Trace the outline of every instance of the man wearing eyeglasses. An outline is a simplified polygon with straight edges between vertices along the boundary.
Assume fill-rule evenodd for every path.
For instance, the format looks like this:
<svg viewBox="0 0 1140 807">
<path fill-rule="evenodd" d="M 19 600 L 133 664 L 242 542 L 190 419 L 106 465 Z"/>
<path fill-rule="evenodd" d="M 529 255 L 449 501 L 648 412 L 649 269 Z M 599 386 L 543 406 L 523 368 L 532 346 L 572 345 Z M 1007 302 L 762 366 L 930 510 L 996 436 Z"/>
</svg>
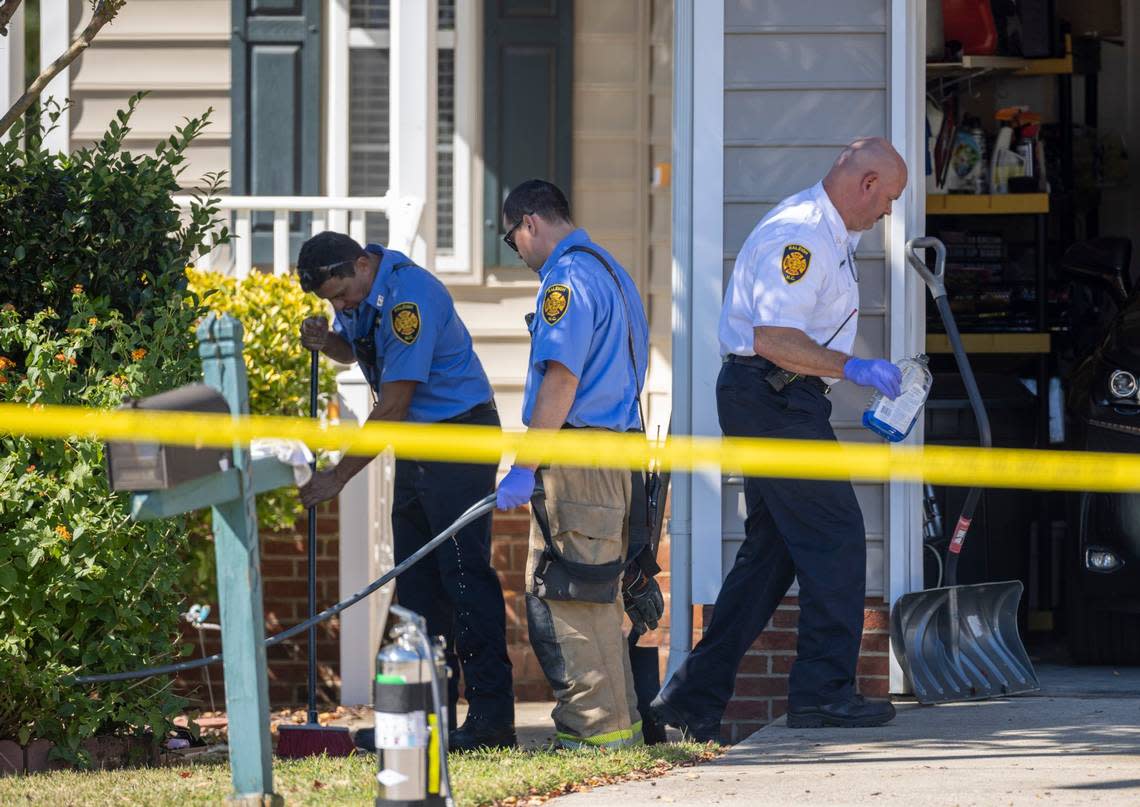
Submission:
<svg viewBox="0 0 1140 807">
<path fill-rule="evenodd" d="M 310 317 L 301 324 L 301 344 L 342 363 L 358 362 L 378 398 L 368 420 L 459 423 L 500 426 L 491 387 L 449 293 L 439 280 L 401 253 L 371 243 L 364 248 L 342 233 L 322 232 L 302 245 L 297 269 L 302 288 L 330 302 L 336 314 L 331 331 L 325 317 Z M 449 689 L 449 721 L 454 726 L 460 668 L 470 709 L 465 724 L 450 734 L 451 750 L 516 746 L 511 663 L 506 650 L 504 602 L 499 580 L 490 563 L 491 519 L 490 514 L 465 528 L 395 580 L 398 601 L 425 617 L 430 634 L 445 636 L 451 674 Z M 396 464 L 393 522 L 395 559 L 398 564 L 454 522 L 462 512 L 494 489 L 496 466 L 399 459 Z M 319 472 L 299 493 L 306 508 L 336 496 L 347 482 L 373 459 L 367 456 L 346 456 L 333 468 Z"/>
<path fill-rule="evenodd" d="M 529 638 L 557 700 L 553 715 L 559 743 L 565 747 L 617 747 L 642 743 L 643 734 L 625 638 L 622 633 L 623 603 L 621 587 L 629 537 L 628 524 L 633 484 L 628 470 L 568 467 L 552 457 L 540 472 L 543 494 L 535 496 L 537 467 L 515 464 L 498 487 L 497 506 L 507 510 L 531 501 L 533 516 L 526 574 L 526 598 Z M 554 184 L 532 179 L 512 189 L 503 206 L 504 240 L 541 279 L 534 315 L 527 315 L 532 345 L 524 391 L 523 422 L 532 430 L 580 429 L 623 431 L 640 430 L 639 396 L 647 367 L 648 325 L 637 288 L 619 263 L 572 222 L 566 198 Z M 638 582 L 656 592 L 656 582 Z"/>
</svg>

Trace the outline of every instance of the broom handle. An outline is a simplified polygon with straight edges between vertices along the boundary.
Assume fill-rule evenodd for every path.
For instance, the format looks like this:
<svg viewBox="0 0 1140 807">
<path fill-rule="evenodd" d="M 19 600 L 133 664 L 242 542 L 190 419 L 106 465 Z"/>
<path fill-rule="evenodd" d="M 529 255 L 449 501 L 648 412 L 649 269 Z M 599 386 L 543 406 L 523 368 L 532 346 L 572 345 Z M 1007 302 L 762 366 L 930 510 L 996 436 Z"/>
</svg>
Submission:
<svg viewBox="0 0 1140 807">
<path fill-rule="evenodd" d="M 308 616 L 311 620 L 316 615 L 316 551 L 317 547 L 316 524 L 316 507 L 308 507 Z M 316 656 L 316 623 L 308 628 L 308 674 L 307 678 L 308 716 L 308 723 L 317 724 L 316 693 L 317 661 Z M 310 374 L 309 414 L 314 420 L 317 416 L 319 357 L 316 350 L 311 351 Z M 316 473 L 315 457 L 310 466 L 311 470 Z"/>
</svg>

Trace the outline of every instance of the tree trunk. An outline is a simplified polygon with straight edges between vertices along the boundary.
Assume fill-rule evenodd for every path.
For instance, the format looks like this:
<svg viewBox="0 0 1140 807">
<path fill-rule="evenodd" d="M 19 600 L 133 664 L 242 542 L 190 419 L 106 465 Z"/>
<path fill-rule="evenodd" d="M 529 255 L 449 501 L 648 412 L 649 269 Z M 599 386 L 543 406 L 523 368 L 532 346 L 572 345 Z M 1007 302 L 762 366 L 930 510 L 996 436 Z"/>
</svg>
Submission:
<svg viewBox="0 0 1140 807">
<path fill-rule="evenodd" d="M 0 7 L 0 35 L 7 36 L 8 34 L 7 26 L 20 4 L 22 0 L 4 0 Z"/>
<path fill-rule="evenodd" d="M 92 19 L 84 30 L 71 44 L 67 51 L 59 57 L 41 73 L 0 121 L 0 136 L 4 135 L 8 130 L 30 107 L 35 100 L 52 79 L 70 65 L 82 52 L 88 48 L 100 30 L 115 17 L 126 0 L 100 0 L 95 8 Z M 12 13 L 18 0 L 5 0 L 3 10 L 7 10 L 9 4 L 13 4 Z"/>
</svg>

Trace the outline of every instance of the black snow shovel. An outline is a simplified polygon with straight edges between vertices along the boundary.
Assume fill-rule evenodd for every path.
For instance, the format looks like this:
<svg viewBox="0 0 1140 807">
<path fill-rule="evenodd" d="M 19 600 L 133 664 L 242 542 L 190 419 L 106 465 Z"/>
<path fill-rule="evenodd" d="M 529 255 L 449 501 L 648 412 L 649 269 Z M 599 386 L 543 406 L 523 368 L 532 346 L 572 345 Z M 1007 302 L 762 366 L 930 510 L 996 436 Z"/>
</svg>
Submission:
<svg viewBox="0 0 1140 807">
<path fill-rule="evenodd" d="M 1017 612 L 1024 585 L 1018 580 L 957 586 L 957 565 L 981 490 L 970 488 L 946 553 L 944 586 L 901 596 L 891 612 L 891 641 L 894 654 L 919 702 L 925 704 L 984 699 L 1039 690 L 1038 680 L 1018 632 Z M 944 282 L 946 248 L 936 237 L 914 238 L 906 244 L 906 258 L 922 277 L 931 292 L 943 322 L 978 426 L 981 445 L 987 448 L 993 444 L 987 415 L 949 305 Z M 933 249 L 937 259 L 932 273 L 917 250 Z"/>
</svg>

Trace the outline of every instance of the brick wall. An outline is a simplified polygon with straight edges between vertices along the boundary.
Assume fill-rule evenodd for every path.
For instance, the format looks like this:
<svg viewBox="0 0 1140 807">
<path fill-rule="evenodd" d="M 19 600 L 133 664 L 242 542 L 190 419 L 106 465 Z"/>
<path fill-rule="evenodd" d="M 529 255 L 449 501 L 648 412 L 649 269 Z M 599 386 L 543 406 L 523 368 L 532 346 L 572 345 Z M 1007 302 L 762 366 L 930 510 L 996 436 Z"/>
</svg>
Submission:
<svg viewBox="0 0 1140 807">
<path fill-rule="evenodd" d="M 798 602 L 790 597 L 781 604 L 768 627 L 747 654 L 738 673 L 736 689 L 722 725 L 722 740 L 737 742 L 786 712 L 787 676 L 795 655 Z M 529 511 L 522 508 L 504 513 L 495 512 L 493 526 L 493 562 L 502 583 L 505 598 L 508 649 L 514 668 L 515 695 L 518 701 L 545 701 L 553 697 L 528 641 L 524 593 L 524 579 L 529 527 Z M 307 615 L 306 572 L 306 520 L 300 519 L 292 532 L 262 535 L 261 540 L 262 571 L 267 633 L 273 633 L 298 623 Z M 866 600 L 864 634 L 858 672 L 859 691 L 870 697 L 885 697 L 888 690 L 888 610 L 880 599 Z M 296 640 L 268 649 L 270 701 L 275 708 L 305 704 L 306 640 L 304 633 Z M 327 607 L 339 598 L 338 564 L 339 537 L 336 501 L 321 506 L 318 515 L 318 608 Z M 334 618 L 318 627 L 319 702 L 328 705 L 339 703 L 339 621 Z M 665 620 L 658 630 L 640 640 L 643 646 L 658 646 L 662 674 L 667 660 L 670 592 L 669 541 L 665 535 L 658 557 L 663 569 L 658 579 L 666 600 Z M 193 696 L 205 709 L 209 707 L 205 673 L 199 669 L 179 678 L 180 692 Z M 694 607 L 693 643 L 700 639 L 703 624 L 711 617 L 712 606 Z M 218 708 L 225 708 L 221 665 L 213 666 L 210 678 Z M 205 638 L 207 654 L 220 651 L 219 634 L 207 631 Z M 185 640 L 194 643 L 192 658 L 200 657 L 197 632 L 185 627 Z M 216 603 L 210 621 L 217 621 L 218 613 Z"/>
<path fill-rule="evenodd" d="M 301 517 L 289 532 L 260 534 L 260 548 L 266 635 L 276 633 L 300 622 L 307 616 L 307 517 Z M 274 708 L 306 704 L 307 634 L 303 634 L 267 650 L 270 703 Z M 317 540 L 317 609 L 328 607 L 339 599 L 339 523 L 336 499 L 318 506 Z M 339 620 L 335 617 L 317 626 L 318 703 L 327 705 L 339 703 Z M 203 708 L 210 708 L 206 671 L 198 670 L 181 675 L 178 682 L 181 694 L 189 696 Z M 209 680 L 218 709 L 225 708 L 222 666 L 218 663 L 210 668 Z M 204 633 L 206 653 L 211 654 L 221 650 L 220 635 L 213 630 Z M 183 634 L 194 646 L 190 658 L 200 658 L 198 631 L 184 625 Z M 220 617 L 219 604 L 213 603 L 209 622 L 217 623 Z"/>
<path fill-rule="evenodd" d="M 799 608 L 797 598 L 789 597 L 782 602 L 766 629 L 745 656 L 737 675 L 735 693 L 726 710 L 722 726 L 722 741 L 737 742 L 785 713 L 787 708 L 787 677 L 795 657 Z M 881 600 L 868 598 L 865 604 L 863 638 L 858 666 L 858 687 L 860 692 L 869 697 L 886 697 L 889 684 L 889 624 L 887 607 Z M 712 606 L 704 606 L 704 618 L 711 618 Z"/>
<path fill-rule="evenodd" d="M 499 575 L 505 598 L 508 651 L 513 665 L 516 700 L 522 701 L 552 700 L 552 693 L 529 644 L 526 618 L 524 581 L 530 518 L 527 507 L 493 514 L 493 563 Z M 296 624 L 307 616 L 306 561 L 307 520 L 302 517 L 291 532 L 263 534 L 260 542 L 267 636 Z M 306 703 L 306 635 L 302 635 L 268 650 L 270 703 L 276 708 Z M 339 599 L 338 554 L 339 547 L 336 501 L 323 504 L 318 512 L 318 608 L 326 607 Z M 339 621 L 335 618 L 318 626 L 318 702 L 324 704 L 339 703 Z M 662 672 L 667 658 L 669 581 L 668 564 L 668 538 L 663 538 L 659 559 L 664 570 L 658 578 L 666 600 L 666 618 L 659 630 L 641 640 L 642 646 L 659 646 Z M 200 670 L 184 674 L 178 681 L 181 693 L 192 697 L 203 708 L 210 707 L 206 673 Z M 221 665 L 212 666 L 209 678 L 218 708 L 225 708 Z M 219 633 L 204 632 L 205 652 L 211 654 L 221 650 Z M 195 645 L 190 658 L 201 657 L 198 632 L 184 625 L 185 640 Z M 209 621 L 216 622 L 220 614 L 215 602 Z M 699 638 L 699 618 L 694 636 Z"/>
</svg>

